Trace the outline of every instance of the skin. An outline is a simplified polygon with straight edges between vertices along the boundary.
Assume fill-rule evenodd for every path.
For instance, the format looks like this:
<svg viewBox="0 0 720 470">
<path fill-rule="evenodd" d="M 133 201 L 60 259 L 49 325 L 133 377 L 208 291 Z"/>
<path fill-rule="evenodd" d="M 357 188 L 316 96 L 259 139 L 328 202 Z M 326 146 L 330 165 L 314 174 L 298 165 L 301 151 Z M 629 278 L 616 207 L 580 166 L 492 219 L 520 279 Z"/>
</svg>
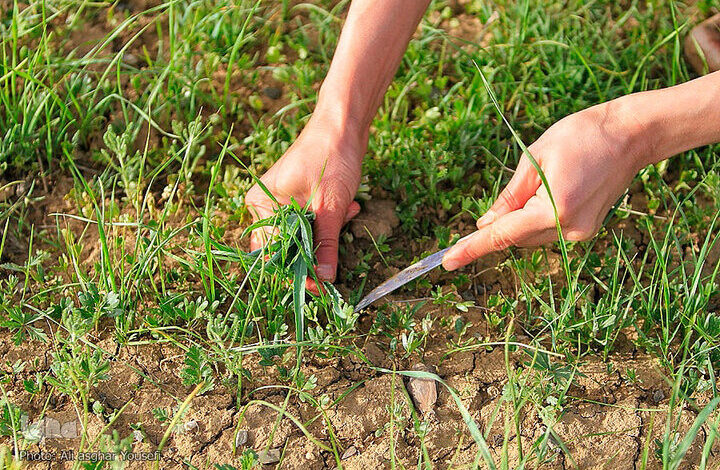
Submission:
<svg viewBox="0 0 720 470">
<path fill-rule="evenodd" d="M 424 0 L 396 0 L 389 2 L 353 0 L 330 69 L 320 91 L 315 111 L 296 141 L 261 179 L 281 204 L 293 197 L 302 204 L 311 201 L 311 208 L 316 214 L 315 231 L 318 262 L 316 272 L 320 280 L 335 281 L 338 240 L 341 227 L 360 211 L 353 199 L 359 186 L 362 160 L 366 151 L 370 124 L 391 81 L 409 41 L 429 3 Z M 566 117 L 552 126 L 528 149 L 546 176 L 565 238 L 572 241 L 587 240 L 596 234 L 609 210 L 643 167 L 690 149 L 720 141 L 720 71 L 684 84 L 662 90 L 633 94 L 589 108 Z M 513 246 L 537 246 L 557 239 L 554 211 L 548 193 L 528 157 L 524 155 L 510 181 L 491 208 L 477 223 L 478 230 L 469 238 L 455 245 L 444 257 L 443 266 L 448 270 L 455 270 L 489 253 Z M 247 193 L 246 201 L 256 219 L 272 216 L 273 203 L 258 186 Z M 259 248 L 266 236 L 261 233 L 253 233 L 252 248 Z"/>
</svg>

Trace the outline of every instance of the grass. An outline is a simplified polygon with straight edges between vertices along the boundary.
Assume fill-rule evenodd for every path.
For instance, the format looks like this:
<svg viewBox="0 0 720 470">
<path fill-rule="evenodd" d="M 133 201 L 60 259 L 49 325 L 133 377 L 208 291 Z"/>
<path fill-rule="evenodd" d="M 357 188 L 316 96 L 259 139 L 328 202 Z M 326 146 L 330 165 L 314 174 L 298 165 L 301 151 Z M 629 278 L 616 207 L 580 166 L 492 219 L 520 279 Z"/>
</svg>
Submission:
<svg viewBox="0 0 720 470">
<path fill-rule="evenodd" d="M 412 43 L 373 123 L 361 197 L 394 200 L 401 226 L 389 237 L 355 238 L 356 231 L 343 232 L 338 285 L 316 296 L 304 291 L 304 279 L 313 277 L 312 214 L 295 203 L 253 227 L 243 194 L 290 145 L 307 120 L 337 40 L 347 1 L 292 5 L 288 2 L 172 0 L 141 11 L 128 3 L 48 0 L 12 4 L 0 10 L 0 256 L 0 332 L 7 357 L 0 373 L 0 466 L 21 468 L 20 452 L 44 448 L 37 422 L 64 413 L 79 422 L 79 437 L 62 444 L 80 451 L 160 451 L 187 468 L 252 468 L 276 450 L 287 467 L 310 461 L 353 468 L 352 448 L 372 465 L 396 468 L 543 468 L 561 465 L 581 468 L 589 462 L 652 468 L 714 468 L 717 464 L 718 283 L 717 222 L 720 194 L 716 146 L 694 150 L 642 171 L 594 241 L 530 250 L 512 250 L 456 274 L 437 274 L 414 282 L 398 294 L 409 301 L 385 305 L 357 315 L 350 306 L 390 270 L 453 242 L 492 203 L 527 144 L 563 116 L 623 94 L 671 85 L 688 79 L 680 42 L 698 16 L 718 9 L 714 3 L 554 1 L 434 3 Z M 441 385 L 437 422 L 420 415 L 403 383 L 412 378 L 435 378 Z M 263 251 L 248 253 L 248 231 L 261 225 L 275 228 L 280 235 Z M 584 418 L 579 434 L 568 427 L 581 408 L 609 419 Z M 417 361 L 438 367 L 438 374 L 410 370 Z M 463 23 L 479 26 L 475 35 L 457 37 Z M 589 461 L 582 448 L 598 448 Z"/>
</svg>

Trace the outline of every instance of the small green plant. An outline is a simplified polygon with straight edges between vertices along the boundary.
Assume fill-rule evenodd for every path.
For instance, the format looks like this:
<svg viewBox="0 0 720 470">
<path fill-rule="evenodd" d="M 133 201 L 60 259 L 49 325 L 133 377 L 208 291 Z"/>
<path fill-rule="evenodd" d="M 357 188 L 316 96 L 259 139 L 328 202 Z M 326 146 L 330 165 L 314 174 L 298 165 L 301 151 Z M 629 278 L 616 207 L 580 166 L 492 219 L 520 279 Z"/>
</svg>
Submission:
<svg viewBox="0 0 720 470">
<path fill-rule="evenodd" d="M 0 322 L 0 326 L 7 328 L 11 331 L 14 331 L 13 338 L 15 344 L 19 346 L 25 339 L 34 340 L 45 342 L 47 340 L 47 336 L 43 330 L 34 324 L 42 320 L 42 316 L 36 312 L 25 310 L 18 306 L 11 306 L 6 308 L 6 318 Z"/>
<path fill-rule="evenodd" d="M 214 387 L 213 372 L 210 363 L 203 350 L 194 345 L 187 350 L 185 358 L 185 367 L 181 373 L 181 377 L 184 385 L 188 386 L 193 385 L 204 384 L 200 392 L 202 393 L 211 389 Z"/>
</svg>

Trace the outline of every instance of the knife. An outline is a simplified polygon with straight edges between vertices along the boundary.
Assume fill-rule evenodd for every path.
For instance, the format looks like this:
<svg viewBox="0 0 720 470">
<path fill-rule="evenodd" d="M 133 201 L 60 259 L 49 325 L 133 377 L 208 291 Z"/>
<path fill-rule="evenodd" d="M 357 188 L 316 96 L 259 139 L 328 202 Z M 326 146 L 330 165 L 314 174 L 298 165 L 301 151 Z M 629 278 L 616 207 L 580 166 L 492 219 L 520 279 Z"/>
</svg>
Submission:
<svg viewBox="0 0 720 470">
<path fill-rule="evenodd" d="M 440 265 L 445 254 L 450 248 L 449 247 L 432 254 L 415 263 L 396 274 L 379 285 L 374 289 L 357 304 L 354 311 L 357 312 L 365 308 L 377 300 L 392 292 L 402 286 L 424 274 Z M 467 239 L 473 234 L 469 234 L 457 241 L 459 242 Z"/>
</svg>

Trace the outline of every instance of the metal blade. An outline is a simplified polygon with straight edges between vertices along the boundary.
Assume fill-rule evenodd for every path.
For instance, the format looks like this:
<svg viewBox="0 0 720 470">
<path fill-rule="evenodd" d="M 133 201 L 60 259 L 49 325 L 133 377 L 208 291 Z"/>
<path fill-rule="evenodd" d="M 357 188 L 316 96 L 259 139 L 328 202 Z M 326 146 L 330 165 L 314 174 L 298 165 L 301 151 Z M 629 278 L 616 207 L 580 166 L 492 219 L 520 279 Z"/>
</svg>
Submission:
<svg viewBox="0 0 720 470">
<path fill-rule="evenodd" d="M 354 311 L 357 312 L 365 308 L 374 302 L 400 287 L 433 269 L 440 265 L 445 254 L 450 249 L 449 247 L 430 255 L 408 267 L 385 281 L 375 288 L 356 305 Z M 461 238 L 458 243 L 467 239 L 473 234 L 471 233 Z"/>
<path fill-rule="evenodd" d="M 428 256 L 391 277 L 375 288 L 356 305 L 355 312 L 363 309 L 382 297 L 440 265 L 444 255 L 450 248 L 446 248 Z"/>
</svg>

